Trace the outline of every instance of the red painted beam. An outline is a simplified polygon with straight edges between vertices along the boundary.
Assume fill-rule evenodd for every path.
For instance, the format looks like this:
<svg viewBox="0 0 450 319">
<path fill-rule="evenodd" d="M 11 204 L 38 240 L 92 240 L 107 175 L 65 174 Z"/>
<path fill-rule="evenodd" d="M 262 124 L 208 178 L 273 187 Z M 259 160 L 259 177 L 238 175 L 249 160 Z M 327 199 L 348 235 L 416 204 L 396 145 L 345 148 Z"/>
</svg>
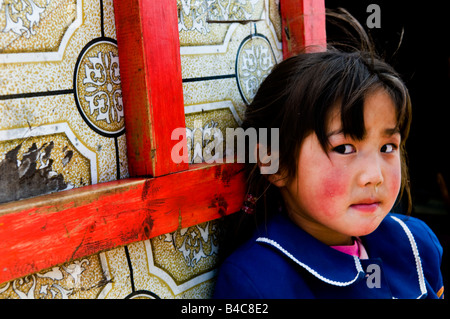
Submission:
<svg viewBox="0 0 450 319">
<path fill-rule="evenodd" d="M 242 164 L 224 164 L 222 165 L 201 165 L 188 171 L 155 178 L 135 178 L 104 183 L 0 205 L 0 283 L 4 282 L 72 260 L 131 243 L 147 239 L 224 216 L 240 210 L 245 192 L 245 180 Z"/>
<path fill-rule="evenodd" d="M 325 5 L 324 0 L 280 0 L 280 6 L 282 18 L 282 31 L 283 54 L 284 59 L 304 51 L 311 52 L 322 51 L 326 49 Z"/>
<path fill-rule="evenodd" d="M 171 160 L 171 149 L 178 141 L 171 141 L 171 133 L 176 128 L 185 127 L 185 121 L 182 82 L 180 51 L 176 1 L 158 0 L 121 0 L 114 2 L 117 40 L 118 44 L 127 144 L 127 152 L 130 176 L 159 176 L 188 169 L 187 159 L 178 164 Z"/>
</svg>

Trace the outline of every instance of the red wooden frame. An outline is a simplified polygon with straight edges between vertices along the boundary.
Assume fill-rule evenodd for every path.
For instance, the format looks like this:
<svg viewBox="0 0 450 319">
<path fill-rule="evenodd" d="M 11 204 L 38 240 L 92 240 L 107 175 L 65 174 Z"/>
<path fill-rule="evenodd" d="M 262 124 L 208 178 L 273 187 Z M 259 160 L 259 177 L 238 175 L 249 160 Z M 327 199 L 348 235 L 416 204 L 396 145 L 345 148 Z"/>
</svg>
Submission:
<svg viewBox="0 0 450 319">
<path fill-rule="evenodd" d="M 176 164 L 170 158 L 171 149 L 178 141 L 171 141 L 171 133 L 174 128 L 185 126 L 176 4 L 175 0 L 118 0 L 114 2 L 125 115 L 129 168 L 132 178 L 65 191 L 0 205 L 0 283 L 30 274 L 70 260 L 174 231 L 236 212 L 242 204 L 245 191 L 245 179 L 241 164 L 189 165 L 184 163 Z M 283 31 L 284 57 L 296 54 L 303 45 L 314 44 L 325 48 L 324 0 L 281 0 Z"/>
<path fill-rule="evenodd" d="M 241 165 L 201 165 L 188 171 L 155 178 L 133 178 L 89 186 L 5 204 L 0 206 L 0 251 L 1 257 L 0 282 L 38 271 L 69 260 L 83 257 L 111 248 L 150 238 L 230 214 L 239 210 L 244 196 L 244 178 Z M 187 188 L 179 179 L 192 181 Z"/>
<path fill-rule="evenodd" d="M 176 128 L 185 127 L 185 123 L 179 41 L 176 1 L 134 0 L 122 1 L 114 1 L 116 20 L 116 30 L 121 71 L 122 93 L 123 103 L 129 107 L 124 108 L 127 145 L 127 152 L 130 176 L 159 176 L 174 172 L 188 169 L 187 159 L 176 165 L 170 158 L 172 148 L 177 142 L 170 139 L 172 131 Z"/>
<path fill-rule="evenodd" d="M 324 0 L 293 0 L 285 1 L 281 0 L 280 3 L 282 20 L 283 40 L 283 55 L 284 59 L 296 54 L 306 48 L 305 52 L 312 52 L 326 50 L 325 8 Z"/>
</svg>

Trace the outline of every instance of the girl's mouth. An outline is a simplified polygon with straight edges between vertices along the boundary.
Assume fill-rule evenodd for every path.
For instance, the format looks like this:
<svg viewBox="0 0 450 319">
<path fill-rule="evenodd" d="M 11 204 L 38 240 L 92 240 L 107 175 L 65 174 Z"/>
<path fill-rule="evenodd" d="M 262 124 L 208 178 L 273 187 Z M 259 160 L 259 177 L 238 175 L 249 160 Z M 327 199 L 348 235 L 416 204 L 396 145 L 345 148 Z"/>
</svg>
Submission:
<svg viewBox="0 0 450 319">
<path fill-rule="evenodd" d="M 380 205 L 380 202 L 376 201 L 371 201 L 373 202 L 365 202 L 354 204 L 353 203 L 350 207 L 356 210 L 367 213 L 372 213 L 376 211 Z"/>
</svg>

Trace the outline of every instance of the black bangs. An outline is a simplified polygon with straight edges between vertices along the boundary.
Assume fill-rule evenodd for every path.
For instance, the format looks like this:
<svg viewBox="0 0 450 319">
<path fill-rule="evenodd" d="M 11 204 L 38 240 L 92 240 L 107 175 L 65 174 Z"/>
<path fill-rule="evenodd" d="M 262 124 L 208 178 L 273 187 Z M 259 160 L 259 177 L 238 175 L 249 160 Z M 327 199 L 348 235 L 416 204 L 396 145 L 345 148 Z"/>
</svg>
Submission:
<svg viewBox="0 0 450 319">
<path fill-rule="evenodd" d="M 343 134 L 357 140 L 362 140 L 366 133 L 364 118 L 364 104 L 367 96 L 379 89 L 384 89 L 391 97 L 396 107 L 397 119 L 397 127 L 404 141 L 408 136 L 411 118 L 411 109 L 409 95 L 405 85 L 391 67 L 370 56 L 358 53 L 335 53 L 335 62 L 327 66 L 335 69 L 334 76 L 327 78 L 324 88 L 325 93 L 316 101 L 314 119 L 315 124 L 313 130 L 316 134 L 321 145 L 325 151 L 328 147 L 328 138 L 327 125 L 330 115 L 335 107 L 339 108 Z"/>
<path fill-rule="evenodd" d="M 367 66 L 367 61 L 363 61 L 363 57 L 357 53 L 338 53 L 334 52 L 335 63 L 327 66 L 335 69 L 334 76 L 327 78 L 324 91 L 329 92 L 318 99 L 314 109 L 316 109 L 314 130 L 324 150 L 326 150 L 328 145 L 328 139 L 327 124 L 329 116 L 335 107 L 339 107 L 339 111 L 342 125 L 342 133 L 357 140 L 363 139 L 366 133 L 364 121 L 364 104 L 366 96 L 370 93 L 383 86 L 377 75 L 372 72 Z"/>
<path fill-rule="evenodd" d="M 349 136 L 356 140 L 362 140 L 366 133 L 364 122 L 364 98 L 360 97 L 351 104 L 346 104 L 342 103 L 341 110 L 341 118 L 343 133 L 345 136 Z"/>
<path fill-rule="evenodd" d="M 366 132 L 364 122 L 364 106 L 365 98 L 369 90 L 373 90 L 372 86 L 376 83 L 373 80 L 374 76 L 370 74 L 369 70 L 358 55 L 352 54 L 347 59 L 346 69 L 341 80 L 336 94 L 339 98 L 341 102 L 341 107 L 340 109 L 342 128 L 344 135 L 353 137 L 352 138 L 360 141 L 364 137 Z"/>
</svg>

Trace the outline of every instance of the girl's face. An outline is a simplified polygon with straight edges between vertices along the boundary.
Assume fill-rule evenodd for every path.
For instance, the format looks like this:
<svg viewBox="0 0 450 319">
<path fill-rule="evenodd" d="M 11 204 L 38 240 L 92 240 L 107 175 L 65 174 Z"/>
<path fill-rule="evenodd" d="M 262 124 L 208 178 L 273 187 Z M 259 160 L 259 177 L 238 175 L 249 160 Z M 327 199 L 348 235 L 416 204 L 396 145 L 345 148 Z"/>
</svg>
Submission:
<svg viewBox="0 0 450 319">
<path fill-rule="evenodd" d="M 401 184 L 400 134 L 396 129 L 396 113 L 393 101 L 385 90 L 380 89 L 366 97 L 364 107 L 364 119 L 366 134 L 361 141 L 343 135 L 339 109 L 336 107 L 330 114 L 327 125 L 330 147 L 327 155 L 323 150 L 314 132 L 303 141 L 300 151 L 296 176 L 289 180 L 278 180 L 275 184 L 280 187 L 291 219 L 303 229 L 321 241 L 329 245 L 342 245 L 351 243 L 351 237 L 367 235 L 376 229 L 395 203 Z"/>
</svg>

